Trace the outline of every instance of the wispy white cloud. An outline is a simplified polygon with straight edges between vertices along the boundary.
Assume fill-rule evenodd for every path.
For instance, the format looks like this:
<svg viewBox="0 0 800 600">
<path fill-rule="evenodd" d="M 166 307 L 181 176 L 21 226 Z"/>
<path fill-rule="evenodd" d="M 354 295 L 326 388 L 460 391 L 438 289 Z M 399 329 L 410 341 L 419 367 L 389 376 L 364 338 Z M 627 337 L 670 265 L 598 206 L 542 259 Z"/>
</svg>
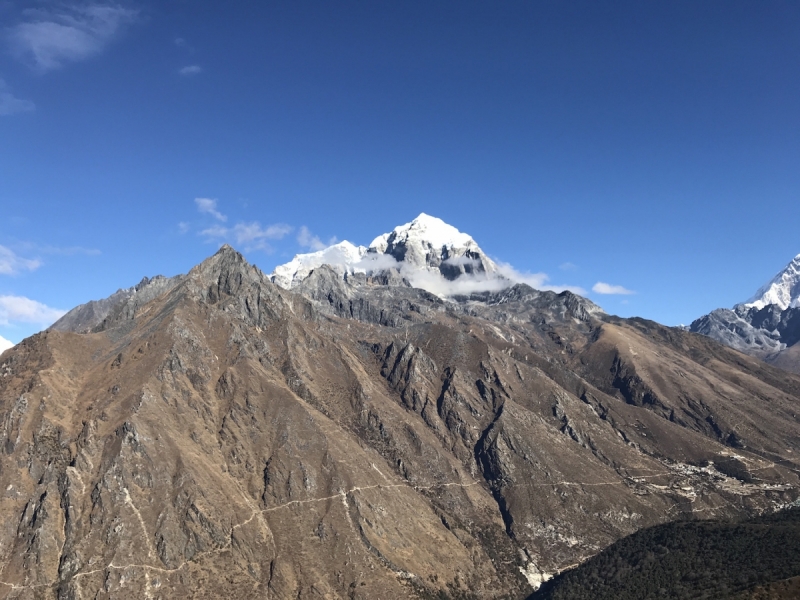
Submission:
<svg viewBox="0 0 800 600">
<path fill-rule="evenodd" d="M 571 262 L 565 262 L 558 266 L 560 270 L 569 271 L 573 271 L 578 269 L 578 266 Z"/>
<path fill-rule="evenodd" d="M 47 326 L 51 324 L 64 315 L 66 311 L 49 307 L 42 303 L 22 296 L 4 295 L 0 297 L 0 325 L 8 325 L 12 323 L 32 323 Z"/>
<path fill-rule="evenodd" d="M 297 241 L 299 245 L 312 251 L 318 251 L 323 250 L 333 245 L 338 241 L 334 235 L 327 243 L 323 242 L 319 237 L 315 235 L 305 226 L 301 226 L 298 232 Z"/>
<path fill-rule="evenodd" d="M 196 51 L 192 44 L 189 43 L 189 41 L 182 37 L 176 37 L 173 41 L 174 45 L 185 53 L 188 54 L 192 54 Z"/>
<path fill-rule="evenodd" d="M 116 5 L 104 4 L 73 5 L 69 6 L 61 4 L 58 8 L 48 9 L 31 9 L 24 12 L 26 20 L 10 28 L 8 35 L 12 50 L 17 57 L 43 71 L 55 70 L 68 62 L 80 61 L 100 53 L 119 33 L 123 27 L 136 19 L 139 12 Z"/>
<path fill-rule="evenodd" d="M 179 70 L 179 73 L 184 76 L 189 76 L 196 75 L 202 73 L 203 69 L 198 65 L 190 65 L 184 67 Z"/>
<path fill-rule="evenodd" d="M 28 112 L 35 110 L 35 104 L 31 101 L 18 98 L 13 95 L 6 84 L 3 79 L 0 79 L 0 116 L 7 116 L 19 113 Z"/>
<path fill-rule="evenodd" d="M 251 222 L 251 223 L 239 222 L 233 228 L 233 234 L 238 244 L 250 245 L 259 248 L 258 244 L 265 240 L 280 240 L 290 233 L 293 229 L 291 226 L 279 223 L 262 227 L 259 222 Z"/>
<path fill-rule="evenodd" d="M 7 275 L 14 275 L 24 271 L 32 271 L 40 267 L 42 263 L 37 259 L 28 259 L 21 257 L 7 247 L 0 245 L 0 274 Z"/>
<path fill-rule="evenodd" d="M 636 293 L 636 292 L 619 285 L 614 285 L 599 281 L 592 287 L 592 291 L 599 294 L 608 295 L 631 295 Z"/>
<path fill-rule="evenodd" d="M 475 258 L 471 258 L 465 255 L 447 258 L 443 262 L 444 264 L 456 266 L 465 266 L 478 267 L 480 264 L 480 260 Z"/>
<path fill-rule="evenodd" d="M 363 270 L 368 273 L 381 271 L 393 268 L 400 269 L 400 264 L 391 254 L 369 253 L 359 261 L 353 265 L 354 269 L 359 270 Z"/>
<path fill-rule="evenodd" d="M 280 240 L 293 231 L 291 226 L 279 223 L 264 227 L 258 221 L 248 223 L 244 222 L 237 223 L 232 227 L 226 227 L 218 225 L 203 230 L 199 233 L 210 241 L 228 241 L 242 247 L 247 251 L 260 250 L 270 253 L 274 250 L 267 240 Z"/>
<path fill-rule="evenodd" d="M 208 214 L 220 221 L 226 222 L 228 217 L 217 210 L 217 200 L 208 198 L 195 198 L 195 202 L 199 211 L 202 213 Z"/>
<path fill-rule="evenodd" d="M 10 341 L 0 336 L 0 353 L 1 353 L 15 345 Z"/>
<path fill-rule="evenodd" d="M 215 225 L 203 230 L 198 234 L 210 238 L 220 238 L 220 239 L 228 237 L 230 230 L 229 228 L 219 225 Z"/>
<path fill-rule="evenodd" d="M 189 231 L 191 227 L 189 223 L 185 222 L 179 222 L 178 225 L 178 230 L 180 234 L 185 234 Z"/>
<path fill-rule="evenodd" d="M 553 291 L 557 293 L 568 291 L 581 295 L 586 295 L 586 290 L 579 286 L 571 285 L 559 285 L 549 284 L 550 277 L 544 273 L 540 273 L 520 272 L 508 263 L 497 262 L 497 264 L 500 274 L 516 283 L 524 283 L 538 290 L 545 291 Z"/>
</svg>

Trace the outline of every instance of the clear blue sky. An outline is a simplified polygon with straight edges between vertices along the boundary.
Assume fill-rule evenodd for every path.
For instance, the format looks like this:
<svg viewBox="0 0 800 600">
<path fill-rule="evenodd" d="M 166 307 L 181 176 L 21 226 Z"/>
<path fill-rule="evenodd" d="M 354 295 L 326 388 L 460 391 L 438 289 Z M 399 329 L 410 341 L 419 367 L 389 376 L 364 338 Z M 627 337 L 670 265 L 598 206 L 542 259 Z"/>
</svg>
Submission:
<svg viewBox="0 0 800 600">
<path fill-rule="evenodd" d="M 800 4 L 794 1 L 548 2 L 213 2 L 206 0 L 130 0 L 112 3 L 0 0 L 0 335 L 15 342 L 41 328 L 50 308 L 66 309 L 136 283 L 144 275 L 184 273 L 214 251 L 223 238 L 200 234 L 213 226 L 227 229 L 226 239 L 266 272 L 303 249 L 297 237 L 303 225 L 321 240 L 345 239 L 362 244 L 425 211 L 472 235 L 488 254 L 523 271 L 548 273 L 552 284 L 578 285 L 610 313 L 644 316 L 667 324 L 687 323 L 712 309 L 744 300 L 800 251 Z M 590 291 L 598 281 L 635 291 L 633 295 L 603 295 Z M 198 209 L 195 198 L 213 199 L 225 221 Z"/>
</svg>

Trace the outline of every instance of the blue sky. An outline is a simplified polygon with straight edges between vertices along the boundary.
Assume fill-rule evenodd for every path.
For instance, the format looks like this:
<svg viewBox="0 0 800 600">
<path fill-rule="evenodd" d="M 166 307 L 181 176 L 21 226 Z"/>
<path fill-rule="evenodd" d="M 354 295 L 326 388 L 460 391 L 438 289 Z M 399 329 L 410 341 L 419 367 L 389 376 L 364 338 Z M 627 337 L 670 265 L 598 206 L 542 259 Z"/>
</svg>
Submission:
<svg viewBox="0 0 800 600">
<path fill-rule="evenodd" d="M 60 311 L 135 283 L 145 275 L 184 273 L 227 240 L 267 273 L 317 240 L 345 239 L 363 244 L 426 211 L 471 234 L 490 256 L 512 264 L 518 271 L 548 274 L 550 284 L 579 286 L 610 313 L 648 317 L 670 325 L 686 323 L 712 309 L 744 300 L 800 251 L 800 4 L 788 1 L 560 2 L 221 2 L 179 0 L 103 2 L 0 0 L 0 335 L 15 342 L 40 329 Z M 591 290 L 600 282 L 636 293 L 602 294 Z"/>
</svg>

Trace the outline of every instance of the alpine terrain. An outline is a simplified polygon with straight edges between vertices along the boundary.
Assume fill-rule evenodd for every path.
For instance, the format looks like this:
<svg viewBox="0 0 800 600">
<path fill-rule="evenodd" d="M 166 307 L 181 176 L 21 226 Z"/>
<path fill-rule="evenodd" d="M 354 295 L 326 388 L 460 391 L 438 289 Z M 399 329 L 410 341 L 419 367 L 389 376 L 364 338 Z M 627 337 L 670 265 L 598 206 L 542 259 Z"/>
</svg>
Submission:
<svg viewBox="0 0 800 600">
<path fill-rule="evenodd" d="M 732 309 L 717 309 L 693 322 L 689 327 L 691 331 L 703 334 L 740 351 L 762 359 L 769 363 L 800 374 L 800 297 L 800 253 L 788 265 L 746 302 L 737 305 Z"/>
<path fill-rule="evenodd" d="M 686 518 L 752 517 L 784 508 L 800 499 L 800 377 L 701 336 L 640 319 L 620 319 L 571 292 L 538 291 L 515 281 L 469 237 L 435 218 L 423 215 L 362 247 L 343 242 L 319 253 L 301 255 L 267 276 L 227 245 L 183 276 L 147 279 L 104 300 L 77 307 L 51 328 L 0 354 L 0 597 L 25 599 L 198 598 L 526 598 L 547 579 L 592 557 L 617 540 L 643 528 Z"/>
</svg>

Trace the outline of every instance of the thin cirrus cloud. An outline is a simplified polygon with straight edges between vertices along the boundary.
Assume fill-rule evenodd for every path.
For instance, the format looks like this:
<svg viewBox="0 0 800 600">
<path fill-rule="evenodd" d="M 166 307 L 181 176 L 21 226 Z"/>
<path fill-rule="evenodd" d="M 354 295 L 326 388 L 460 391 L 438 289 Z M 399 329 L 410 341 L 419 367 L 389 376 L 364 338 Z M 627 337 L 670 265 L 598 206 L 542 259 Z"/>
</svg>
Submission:
<svg viewBox="0 0 800 600">
<path fill-rule="evenodd" d="M 571 285 L 565 285 L 549 284 L 550 277 L 544 273 L 532 273 L 519 271 L 509 264 L 504 262 L 496 261 L 498 272 L 504 277 L 516 283 L 524 283 L 538 290 L 545 291 L 552 291 L 558 293 L 565 291 L 569 291 L 579 295 L 586 295 L 586 290 L 579 286 Z"/>
<path fill-rule="evenodd" d="M 263 226 L 258 221 L 248 222 L 241 221 L 230 227 L 218 224 L 199 231 L 200 236 L 205 237 L 207 241 L 230 242 L 242 247 L 247 251 L 260 250 L 270 253 L 274 250 L 268 242 L 272 240 L 280 240 L 293 231 L 293 227 L 281 223 Z M 216 199 L 206 198 L 196 198 L 195 203 L 198 210 L 201 214 L 207 214 L 221 223 L 226 223 L 229 217 L 218 210 Z M 181 222 L 179 226 L 179 231 L 186 233 L 189 228 L 188 224 Z"/>
<path fill-rule="evenodd" d="M 3 79 L 0 79 L 0 116 L 7 116 L 20 113 L 35 111 L 35 105 L 33 102 L 15 97 L 11 92 Z"/>
<path fill-rule="evenodd" d="M 636 293 L 636 292 L 619 285 L 614 285 L 598 281 L 592 288 L 593 292 L 604 295 L 631 295 Z"/>
<path fill-rule="evenodd" d="M 10 28 L 8 36 L 12 51 L 19 59 L 42 71 L 48 71 L 60 68 L 66 63 L 80 61 L 98 54 L 120 33 L 125 26 L 137 20 L 138 11 L 108 4 L 63 5 L 56 9 L 31 9 L 24 12 L 26 20 Z"/>
<path fill-rule="evenodd" d="M 44 326 L 48 326 L 57 320 L 66 313 L 66 311 L 50 307 L 42 303 L 23 296 L 3 295 L 0 298 L 0 325 L 4 326 L 14 323 L 30 323 Z"/>
<path fill-rule="evenodd" d="M 10 249 L 4 246 L 0 245 L 0 274 L 5 275 L 15 275 L 25 271 L 33 271 L 40 267 L 42 263 L 37 259 L 27 259 L 20 256 Z"/>
<path fill-rule="evenodd" d="M 326 243 L 322 241 L 319 237 L 315 235 L 305 226 L 301 226 L 298 232 L 297 241 L 300 246 L 315 252 L 324 250 L 337 242 L 337 238 L 333 237 Z"/>
<path fill-rule="evenodd" d="M 190 65 L 184 67 L 179 70 L 179 73 L 184 76 L 191 76 L 196 75 L 202 73 L 203 69 L 198 65 Z"/>
<path fill-rule="evenodd" d="M 195 198 L 195 203 L 199 212 L 210 215 L 221 222 L 227 222 L 227 216 L 221 213 L 217 208 L 217 200 L 208 198 Z"/>
<path fill-rule="evenodd" d="M 209 241 L 229 241 L 243 247 L 245 251 L 261 250 L 270 253 L 274 251 L 269 243 L 270 240 L 281 240 L 293 230 L 291 226 L 284 224 L 274 224 L 264 227 L 258 221 L 253 222 L 239 222 L 232 227 L 214 226 L 201 231 L 200 235 L 204 237 Z"/>
</svg>

